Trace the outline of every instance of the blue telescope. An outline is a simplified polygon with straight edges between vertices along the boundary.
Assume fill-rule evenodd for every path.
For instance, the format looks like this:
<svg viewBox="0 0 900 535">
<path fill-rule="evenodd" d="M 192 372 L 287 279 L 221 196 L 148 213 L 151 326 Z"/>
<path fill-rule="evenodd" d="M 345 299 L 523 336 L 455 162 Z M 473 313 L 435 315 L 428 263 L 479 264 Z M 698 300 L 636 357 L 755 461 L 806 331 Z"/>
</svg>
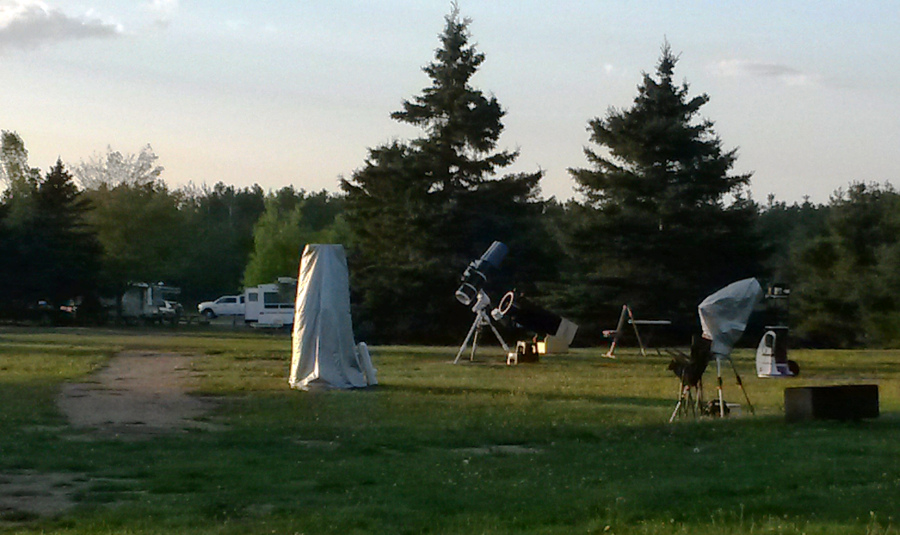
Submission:
<svg viewBox="0 0 900 535">
<path fill-rule="evenodd" d="M 470 263 L 464 272 L 461 278 L 461 284 L 455 295 L 456 299 L 462 304 L 468 306 L 475 302 L 479 292 L 487 280 L 487 276 L 490 270 L 499 268 L 508 251 L 508 247 L 504 244 L 495 240 L 479 259 Z"/>
</svg>

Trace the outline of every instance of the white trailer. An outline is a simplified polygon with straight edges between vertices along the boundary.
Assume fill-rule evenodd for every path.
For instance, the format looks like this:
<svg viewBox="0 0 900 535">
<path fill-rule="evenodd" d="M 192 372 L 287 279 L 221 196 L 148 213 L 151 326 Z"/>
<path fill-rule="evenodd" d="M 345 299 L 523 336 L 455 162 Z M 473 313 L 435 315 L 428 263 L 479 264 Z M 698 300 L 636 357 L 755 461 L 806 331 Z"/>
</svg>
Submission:
<svg viewBox="0 0 900 535">
<path fill-rule="evenodd" d="M 119 316 L 122 320 L 129 321 L 143 320 L 148 322 L 161 321 L 167 321 L 177 323 L 181 315 L 181 305 L 169 300 L 180 293 L 180 288 L 167 286 L 162 283 L 148 283 L 138 282 L 129 284 L 126 290 L 121 296 Z"/>
<path fill-rule="evenodd" d="M 279 277 L 275 283 L 263 284 L 256 287 L 244 289 L 245 322 L 261 327 L 272 327 L 276 328 L 293 325 L 297 287 L 297 279 L 289 277 Z"/>
</svg>

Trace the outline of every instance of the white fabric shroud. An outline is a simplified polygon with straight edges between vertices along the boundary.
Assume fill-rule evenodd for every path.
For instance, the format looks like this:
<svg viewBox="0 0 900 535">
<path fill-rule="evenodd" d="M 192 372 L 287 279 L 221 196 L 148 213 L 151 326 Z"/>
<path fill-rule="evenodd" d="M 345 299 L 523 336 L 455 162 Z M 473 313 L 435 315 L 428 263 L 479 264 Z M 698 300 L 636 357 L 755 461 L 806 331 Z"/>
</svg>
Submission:
<svg viewBox="0 0 900 535">
<path fill-rule="evenodd" d="M 374 372 L 368 382 L 365 371 L 372 368 L 370 363 L 362 364 L 354 340 L 350 310 L 349 275 L 345 252 L 342 245 L 326 244 L 309 244 L 304 248 L 299 272 L 292 342 L 292 360 L 289 381 L 290 387 L 305 390 L 312 388 L 334 388 L 343 389 L 365 387 L 374 383 Z"/>
<path fill-rule="evenodd" d="M 730 354 L 734 345 L 743 334 L 752 311 L 763 295 L 762 289 L 758 281 L 753 278 L 747 278 L 733 283 L 719 290 L 702 301 L 698 307 L 698 311 L 702 329 L 704 335 L 712 340 L 711 353 L 726 356 Z"/>
</svg>

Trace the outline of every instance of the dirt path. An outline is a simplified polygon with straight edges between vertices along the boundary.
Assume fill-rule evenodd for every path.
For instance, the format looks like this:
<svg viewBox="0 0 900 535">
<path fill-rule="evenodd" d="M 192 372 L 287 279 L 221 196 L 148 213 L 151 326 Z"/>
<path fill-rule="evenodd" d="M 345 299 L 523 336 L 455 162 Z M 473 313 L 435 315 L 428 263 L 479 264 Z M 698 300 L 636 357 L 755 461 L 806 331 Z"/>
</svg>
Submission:
<svg viewBox="0 0 900 535">
<path fill-rule="evenodd" d="M 214 407 L 212 401 L 187 394 L 193 385 L 190 365 L 191 357 L 176 354 L 130 351 L 121 353 L 112 359 L 106 367 L 91 376 L 88 382 L 64 385 L 58 400 L 58 405 L 73 427 L 91 429 L 104 436 L 112 435 L 126 439 L 148 438 L 166 433 L 181 432 L 191 428 L 211 428 L 209 424 L 197 420 Z"/>
<path fill-rule="evenodd" d="M 189 395 L 194 383 L 191 373 L 191 356 L 150 352 L 130 351 L 122 353 L 111 359 L 108 365 L 82 383 L 64 385 L 56 403 L 74 429 L 87 432 L 70 438 L 83 440 L 102 439 L 140 440 L 171 433 L 178 433 L 197 428 L 214 429 L 214 425 L 197 420 L 216 405 L 211 400 Z M 59 514 L 76 505 L 73 496 L 76 492 L 89 490 L 96 481 L 83 474 L 20 471 L 12 473 L 0 473 L 0 528 L 17 525 L 37 518 Z"/>
</svg>

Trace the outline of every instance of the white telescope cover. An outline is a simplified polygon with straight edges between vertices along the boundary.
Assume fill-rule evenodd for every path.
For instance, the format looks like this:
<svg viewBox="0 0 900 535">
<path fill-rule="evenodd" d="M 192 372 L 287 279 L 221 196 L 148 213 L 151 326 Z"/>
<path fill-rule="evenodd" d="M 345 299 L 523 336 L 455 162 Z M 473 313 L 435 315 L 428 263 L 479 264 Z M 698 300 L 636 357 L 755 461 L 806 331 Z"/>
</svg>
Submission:
<svg viewBox="0 0 900 535">
<path fill-rule="evenodd" d="M 698 310 L 703 334 L 712 340 L 711 353 L 721 355 L 729 355 L 734 345 L 744 332 L 749 318 L 755 306 L 762 296 L 762 289 L 758 281 L 752 277 L 730 284 L 709 296 L 700 303 Z"/>
<path fill-rule="evenodd" d="M 306 390 L 315 387 L 347 389 L 367 386 L 367 380 L 354 343 L 350 310 L 349 275 L 345 252 L 342 245 L 324 244 L 308 244 L 303 251 L 299 273 L 292 341 L 292 359 L 289 383 L 291 387 Z"/>
</svg>

